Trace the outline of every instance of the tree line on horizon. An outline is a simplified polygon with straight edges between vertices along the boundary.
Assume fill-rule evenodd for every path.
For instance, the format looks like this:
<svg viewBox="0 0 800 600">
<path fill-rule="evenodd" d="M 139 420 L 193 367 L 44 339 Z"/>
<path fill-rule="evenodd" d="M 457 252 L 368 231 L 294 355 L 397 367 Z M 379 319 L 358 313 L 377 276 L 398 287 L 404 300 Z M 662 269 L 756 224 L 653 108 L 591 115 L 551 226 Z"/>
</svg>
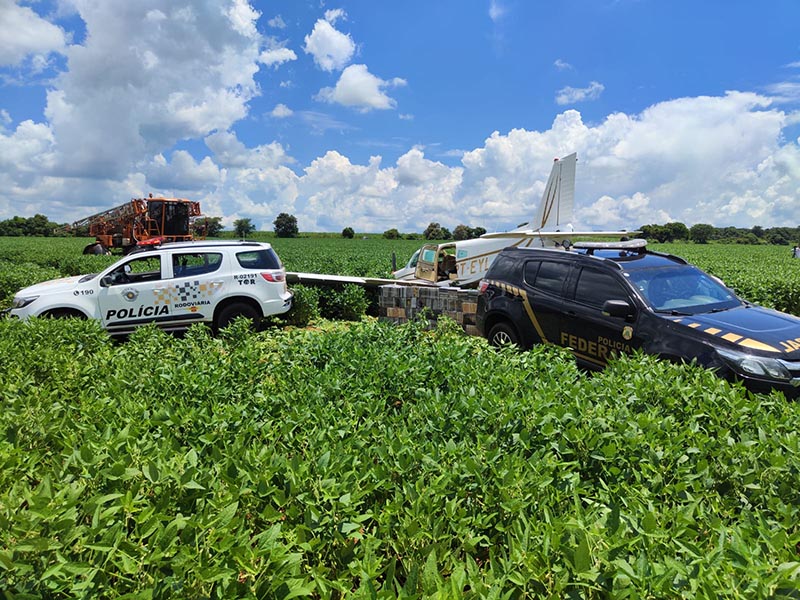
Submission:
<svg viewBox="0 0 800 600">
<path fill-rule="evenodd" d="M 661 243 L 680 241 L 689 241 L 697 243 L 719 243 L 788 245 L 800 242 L 800 225 L 795 227 L 775 227 L 767 228 L 757 225 L 750 228 L 732 227 L 717 227 L 710 224 L 699 223 L 688 227 L 682 222 L 670 222 L 665 224 L 647 224 L 640 227 L 636 235 Z M 70 230 L 66 225 L 52 222 L 45 215 L 37 214 L 32 217 L 15 216 L 0 222 L 0 236 L 14 237 L 23 236 L 52 237 L 63 236 L 88 237 L 88 228 Z M 396 227 L 383 232 L 383 238 L 391 239 L 463 240 L 477 238 L 485 233 L 487 229 L 460 224 L 454 227 L 452 231 L 436 222 L 431 222 L 423 232 L 401 233 Z M 218 237 L 225 231 L 221 217 L 200 217 L 194 223 L 195 233 L 207 237 Z M 279 237 L 298 237 L 299 231 L 296 216 L 286 213 L 280 213 L 273 223 L 275 235 Z M 256 231 L 256 227 L 248 217 L 233 222 L 233 234 L 242 238 Z M 345 227 L 340 234 L 345 238 L 355 238 L 355 232 L 352 227 Z"/>
<path fill-rule="evenodd" d="M 657 242 L 690 241 L 697 243 L 704 243 L 715 242 L 719 243 L 788 245 L 800 240 L 800 226 L 794 227 L 777 227 L 767 228 L 757 225 L 751 228 L 729 227 L 717 227 L 710 224 L 699 223 L 688 227 L 680 222 L 672 222 L 664 224 L 655 224 L 643 225 L 639 228 L 640 236 Z"/>
</svg>

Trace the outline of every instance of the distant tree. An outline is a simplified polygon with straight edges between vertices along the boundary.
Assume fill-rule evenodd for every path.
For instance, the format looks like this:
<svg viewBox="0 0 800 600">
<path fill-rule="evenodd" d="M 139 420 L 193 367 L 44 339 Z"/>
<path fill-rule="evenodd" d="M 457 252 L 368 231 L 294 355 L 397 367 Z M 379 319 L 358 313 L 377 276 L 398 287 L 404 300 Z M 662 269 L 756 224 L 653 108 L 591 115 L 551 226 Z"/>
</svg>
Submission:
<svg viewBox="0 0 800 600">
<path fill-rule="evenodd" d="M 393 228 L 388 230 L 383 233 L 383 237 L 387 239 L 399 239 L 400 235 L 399 231 L 395 228 Z"/>
<path fill-rule="evenodd" d="M 441 238 L 437 238 L 439 239 L 446 240 L 452 239 L 452 234 L 448 228 L 442 227 L 441 230 Z"/>
<path fill-rule="evenodd" d="M 10 219 L 0 222 L 0 235 L 5 236 L 37 236 L 48 237 L 53 235 L 54 229 L 58 227 L 58 224 L 51 222 L 45 215 L 38 214 L 28 218 L 15 216 Z"/>
<path fill-rule="evenodd" d="M 776 228 L 771 230 L 766 234 L 766 238 L 769 243 L 775 245 L 789 245 L 791 236 L 782 228 Z"/>
<path fill-rule="evenodd" d="M 353 239 L 355 234 L 353 228 L 349 227 L 345 227 L 342 231 L 342 237 L 345 238 L 349 239 Z"/>
<path fill-rule="evenodd" d="M 640 228 L 643 237 L 649 240 L 654 240 L 662 243 L 668 241 L 670 234 L 669 230 L 664 225 L 652 224 L 650 225 L 645 225 Z"/>
<path fill-rule="evenodd" d="M 752 231 L 748 231 L 743 235 L 736 239 L 736 243 L 741 244 L 757 245 L 761 243 L 761 241 Z"/>
<path fill-rule="evenodd" d="M 668 241 L 681 240 L 685 240 L 689 238 L 689 230 L 686 225 L 680 222 L 671 222 L 664 225 L 664 226 L 668 233 Z"/>
<path fill-rule="evenodd" d="M 692 226 L 689 231 L 689 236 L 691 240 L 697 243 L 704 244 L 708 242 L 713 236 L 715 229 L 712 225 L 699 223 Z"/>
<path fill-rule="evenodd" d="M 459 224 L 453 229 L 452 235 L 454 240 L 465 240 L 473 238 L 473 230 L 469 227 L 463 224 Z"/>
<path fill-rule="evenodd" d="M 485 227 L 476 227 L 474 228 L 461 224 L 454 228 L 452 235 L 453 240 L 465 240 L 477 238 L 486 233 Z M 448 239 L 446 229 L 442 228 L 444 236 L 442 239 Z"/>
<path fill-rule="evenodd" d="M 235 220 L 233 224 L 235 233 L 237 237 L 242 239 L 246 238 L 249 234 L 255 231 L 256 227 L 252 224 L 251 219 L 247 218 L 243 218 L 241 219 Z"/>
<path fill-rule="evenodd" d="M 51 223 L 47 218 L 47 217 L 41 214 L 37 214 L 27 219 L 23 227 L 24 235 L 29 236 L 49 236 L 52 234 L 53 228 L 57 226 L 55 223 Z"/>
<path fill-rule="evenodd" d="M 485 234 L 486 233 L 486 229 L 482 227 L 474 227 L 476 228 L 472 228 L 472 238 L 477 238 Z"/>
<path fill-rule="evenodd" d="M 431 222 L 427 227 L 423 233 L 423 237 L 428 240 L 438 240 L 447 239 L 444 235 L 444 230 L 438 222 Z M 447 233 L 449 234 L 449 230 Z"/>
<path fill-rule="evenodd" d="M 222 230 L 223 230 L 222 217 L 202 217 L 194 220 L 194 228 L 197 235 L 203 237 L 218 237 Z"/>
<path fill-rule="evenodd" d="M 287 213 L 280 213 L 273 222 L 274 226 L 274 230 L 277 236 L 283 238 L 297 237 L 299 231 L 296 217 Z"/>
<path fill-rule="evenodd" d="M 0 236 L 20 236 L 24 235 L 24 230 L 23 228 L 25 221 L 23 217 L 15 216 L 9 219 L 0 222 Z"/>
<path fill-rule="evenodd" d="M 718 234 L 720 238 L 724 239 L 728 238 L 729 239 L 737 238 L 740 234 L 739 230 L 731 225 L 727 227 L 723 228 L 717 230 L 717 234 Z"/>
<path fill-rule="evenodd" d="M 763 238 L 765 233 L 763 227 L 757 225 L 753 227 L 752 227 L 750 231 L 750 232 L 758 238 Z"/>
</svg>

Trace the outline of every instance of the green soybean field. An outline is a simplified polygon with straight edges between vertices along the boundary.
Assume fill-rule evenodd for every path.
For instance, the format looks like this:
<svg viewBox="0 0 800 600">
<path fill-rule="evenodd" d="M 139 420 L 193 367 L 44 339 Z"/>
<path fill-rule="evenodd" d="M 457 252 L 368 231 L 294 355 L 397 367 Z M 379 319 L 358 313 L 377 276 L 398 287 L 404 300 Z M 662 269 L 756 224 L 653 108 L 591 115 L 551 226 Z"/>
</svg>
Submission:
<svg viewBox="0 0 800 600">
<path fill-rule="evenodd" d="M 0 593 L 6 598 L 800 598 L 800 408 L 779 394 L 754 395 L 693 365 L 675 365 L 642 355 L 622 356 L 596 375 L 580 371 L 567 351 L 542 345 L 529 351 L 496 350 L 446 320 L 430 331 L 422 321 L 398 326 L 367 317 L 353 323 L 318 319 L 305 328 L 276 323 L 257 333 L 238 322 L 215 336 L 199 325 L 178 338 L 147 326 L 123 341 L 112 341 L 96 322 L 72 320 L 0 321 Z M 784 246 L 657 245 L 718 276 L 749 300 L 800 315 L 800 265 Z M 410 240 L 270 239 L 289 270 L 388 277 L 392 251 L 402 264 L 422 242 Z M 18 288 L 56 276 L 99 271 L 116 258 L 80 255 L 85 239 L 0 238 L 0 302 L 5 308 Z"/>
</svg>

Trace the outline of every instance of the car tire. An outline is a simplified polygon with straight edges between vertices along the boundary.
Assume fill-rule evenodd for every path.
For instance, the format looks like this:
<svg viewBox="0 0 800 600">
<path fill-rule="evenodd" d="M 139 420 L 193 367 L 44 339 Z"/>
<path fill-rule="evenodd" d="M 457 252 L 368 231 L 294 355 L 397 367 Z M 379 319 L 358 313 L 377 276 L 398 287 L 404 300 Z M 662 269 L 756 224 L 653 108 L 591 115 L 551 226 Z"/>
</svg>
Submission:
<svg viewBox="0 0 800 600">
<path fill-rule="evenodd" d="M 99 242 L 94 242 L 96 243 L 89 244 L 84 248 L 83 253 L 85 255 L 105 255 L 109 253 L 103 245 Z"/>
<path fill-rule="evenodd" d="M 248 319 L 252 322 L 252 328 L 256 329 L 262 317 L 258 310 L 251 305 L 243 302 L 236 302 L 226 306 L 219 311 L 214 324 L 214 330 L 218 332 L 219 330 L 224 328 L 231 324 L 237 317 L 244 317 Z"/>
<path fill-rule="evenodd" d="M 86 319 L 85 315 L 79 311 L 70 309 L 54 309 L 45 312 L 40 316 L 55 319 L 64 319 L 71 318 L 82 319 Z"/>
<path fill-rule="evenodd" d="M 498 347 L 506 345 L 515 345 L 519 346 L 519 337 L 515 329 L 508 322 L 500 322 L 491 327 L 487 339 L 492 346 Z"/>
</svg>

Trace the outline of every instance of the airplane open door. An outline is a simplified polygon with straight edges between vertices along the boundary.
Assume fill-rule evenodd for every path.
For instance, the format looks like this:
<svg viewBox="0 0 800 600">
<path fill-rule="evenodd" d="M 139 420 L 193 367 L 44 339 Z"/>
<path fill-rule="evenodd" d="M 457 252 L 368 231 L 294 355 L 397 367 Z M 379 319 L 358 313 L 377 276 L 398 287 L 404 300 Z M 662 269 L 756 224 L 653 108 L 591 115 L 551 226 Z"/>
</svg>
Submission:
<svg viewBox="0 0 800 600">
<path fill-rule="evenodd" d="M 415 274 L 416 278 L 436 283 L 438 279 L 438 246 L 434 244 L 427 244 L 422 246 L 419 256 Z"/>
</svg>

